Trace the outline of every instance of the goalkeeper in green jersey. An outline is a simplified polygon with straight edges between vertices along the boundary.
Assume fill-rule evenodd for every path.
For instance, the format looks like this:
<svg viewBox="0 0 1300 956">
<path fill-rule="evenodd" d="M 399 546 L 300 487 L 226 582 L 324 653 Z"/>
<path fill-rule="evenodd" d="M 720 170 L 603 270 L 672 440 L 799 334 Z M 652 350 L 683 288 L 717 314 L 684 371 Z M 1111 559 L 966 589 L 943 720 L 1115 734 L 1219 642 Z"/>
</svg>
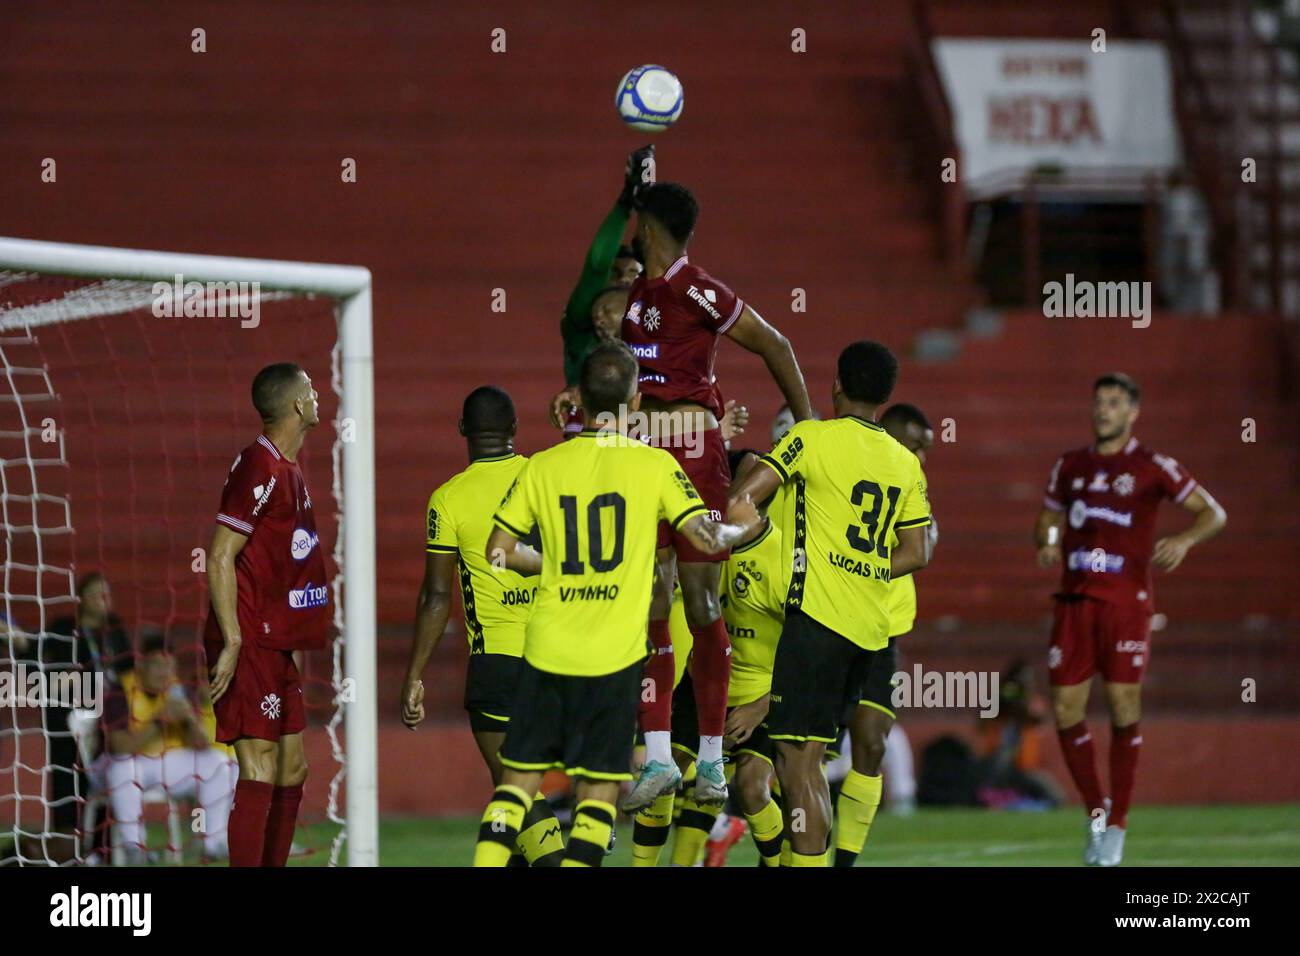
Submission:
<svg viewBox="0 0 1300 956">
<path fill-rule="evenodd" d="M 582 431 L 582 414 L 578 406 L 577 385 L 583 360 L 600 342 L 619 339 L 619 329 L 626 306 L 627 290 L 643 269 L 632 248 L 622 243 L 637 188 L 644 182 L 653 182 L 654 145 L 647 145 L 630 154 L 626 163 L 623 190 L 597 231 L 585 258 L 582 271 L 565 307 L 561 323 L 565 382 L 566 388 L 552 399 L 551 418 L 556 427 L 563 427 L 566 433 Z"/>
</svg>

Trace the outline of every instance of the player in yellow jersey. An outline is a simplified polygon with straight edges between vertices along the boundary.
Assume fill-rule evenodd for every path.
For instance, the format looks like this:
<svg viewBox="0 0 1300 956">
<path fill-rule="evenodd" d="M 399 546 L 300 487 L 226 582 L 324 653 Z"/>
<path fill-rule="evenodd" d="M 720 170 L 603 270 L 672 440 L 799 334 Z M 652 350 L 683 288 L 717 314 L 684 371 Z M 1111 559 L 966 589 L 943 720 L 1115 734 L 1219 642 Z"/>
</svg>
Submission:
<svg viewBox="0 0 1300 956">
<path fill-rule="evenodd" d="M 887 647 L 874 655 L 864 681 L 860 697 L 849 718 L 852 766 L 842 785 L 837 799 L 834 866 L 852 867 L 866 842 L 871 825 L 881 800 L 883 784 L 882 765 L 886 751 L 886 741 L 896 718 L 892 701 L 893 678 L 898 669 L 897 638 L 911 631 L 917 611 L 916 585 L 912 574 L 891 582 L 889 593 L 889 638 Z M 933 431 L 924 414 L 912 404 L 896 403 L 880 416 L 880 425 L 924 466 L 927 452 L 933 443 Z M 926 529 L 927 562 L 937 540 L 936 524 L 932 521 Z M 896 547 L 896 533 L 891 537 Z"/>
<path fill-rule="evenodd" d="M 580 390 L 587 426 L 575 439 L 535 454 L 499 506 L 486 554 L 497 567 L 540 576 L 537 596 L 526 625 L 523 658 L 502 753 L 503 777 L 482 819 L 475 855 L 475 866 L 504 866 L 545 771 L 560 766 L 576 779 L 577 805 L 564 865 L 600 866 L 614 825 L 619 783 L 632 778 L 630 771 L 646 650 L 645 623 L 649 613 L 658 525 L 662 518 L 705 553 L 717 553 L 736 543 L 759 519 L 752 503 L 741 500 L 729 511 L 730 524 L 711 521 L 699 494 L 669 453 L 628 437 L 612 425 L 640 407 L 637 360 L 621 342 L 599 345 L 583 362 Z M 539 532 L 542 553 L 520 542 L 535 523 Z"/>
<path fill-rule="evenodd" d="M 825 866 L 831 814 L 829 788 L 820 766 L 827 742 L 832 742 L 845 709 L 856 700 L 873 655 L 888 646 L 890 582 L 923 567 L 927 561 L 924 528 L 930 521 L 921 463 L 873 421 L 878 408 L 887 401 L 897 378 L 898 362 L 885 346 L 862 340 L 842 351 L 832 391 L 836 419 L 798 422 L 732 493 L 736 499 L 764 500 L 783 483 L 794 502 L 789 544 L 792 551 L 792 569 L 783 630 L 775 659 L 768 722 L 792 845 L 792 866 Z M 898 544 L 891 548 L 891 532 L 897 532 Z"/>
<path fill-rule="evenodd" d="M 459 430 L 467 442 L 470 465 L 433 491 L 426 512 L 426 552 L 425 571 L 415 617 L 410 660 L 401 698 L 402 720 L 413 731 L 424 718 L 422 671 L 443 635 L 451 611 L 453 582 L 458 578 L 470 651 L 464 701 L 473 735 L 495 786 L 500 783 L 502 769 L 498 755 L 508 727 L 524 642 L 524 626 L 536 595 L 536 584 L 511 571 L 493 569 L 484 555 L 495 509 L 529 460 L 513 451 L 517 420 L 511 396 L 499 388 L 485 385 L 471 392 L 464 401 Z M 547 801 L 535 800 L 520 835 L 516 865 L 559 866 L 564 851 L 558 824 Z"/>
<path fill-rule="evenodd" d="M 774 866 L 779 856 L 782 817 L 771 796 L 772 752 L 765 726 L 774 657 L 782 628 L 789 573 L 789 557 L 783 548 L 780 527 L 766 515 L 769 502 L 759 504 L 760 522 L 734 546 L 721 574 L 720 605 L 733 650 L 723 752 L 734 768 L 735 795 L 765 862 Z M 705 846 L 712 825 L 722 809 L 720 805 L 699 803 L 688 790 L 680 797 L 670 791 L 637 815 L 634 856 L 637 865 L 656 866 L 676 801 L 682 802 L 673 852 L 673 865 L 693 865 Z M 690 673 L 684 674 L 673 695 L 673 757 L 684 774 L 696 759 L 697 721 Z M 756 452 L 732 452 L 732 467 L 737 482 L 758 463 Z"/>
</svg>

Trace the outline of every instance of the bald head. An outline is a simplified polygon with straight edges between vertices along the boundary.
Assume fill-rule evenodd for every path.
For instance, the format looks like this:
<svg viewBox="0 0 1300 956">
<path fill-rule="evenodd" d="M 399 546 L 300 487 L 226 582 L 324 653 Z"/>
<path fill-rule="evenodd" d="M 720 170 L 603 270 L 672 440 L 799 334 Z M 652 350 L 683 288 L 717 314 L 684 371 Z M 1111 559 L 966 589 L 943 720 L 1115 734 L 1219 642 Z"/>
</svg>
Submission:
<svg viewBox="0 0 1300 956">
<path fill-rule="evenodd" d="M 580 390 L 583 406 L 587 412 L 589 422 L 601 413 L 618 414 L 620 407 L 630 403 L 637 390 L 639 364 L 629 349 L 621 341 L 601 344 L 589 354 L 583 363 L 580 379 Z"/>
</svg>

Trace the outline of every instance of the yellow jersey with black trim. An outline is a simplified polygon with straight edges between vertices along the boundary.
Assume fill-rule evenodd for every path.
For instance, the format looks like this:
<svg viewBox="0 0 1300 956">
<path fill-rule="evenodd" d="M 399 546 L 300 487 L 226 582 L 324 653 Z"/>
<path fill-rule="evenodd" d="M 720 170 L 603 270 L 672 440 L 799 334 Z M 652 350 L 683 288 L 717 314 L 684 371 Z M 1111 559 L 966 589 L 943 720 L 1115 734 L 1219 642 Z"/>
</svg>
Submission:
<svg viewBox="0 0 1300 956">
<path fill-rule="evenodd" d="M 537 591 L 536 582 L 506 569 L 494 570 L 485 555 L 495 510 L 528 461 L 527 456 L 511 454 L 497 457 L 477 459 L 434 491 L 428 502 L 426 548 L 429 553 L 456 553 L 466 630 L 471 654 L 502 654 L 518 657 L 523 653 L 524 627 Z"/>
<path fill-rule="evenodd" d="M 790 555 L 783 547 L 781 531 L 777 524 L 769 520 L 764 531 L 751 542 L 733 548 L 722 572 L 720 601 L 723 619 L 731 642 L 731 672 L 728 693 L 728 707 L 751 703 L 770 692 L 776 651 L 785 618 L 784 606 L 788 590 Z"/>
<path fill-rule="evenodd" d="M 761 461 L 778 473 L 793 501 L 789 546 L 793 557 L 786 611 L 799 610 L 867 651 L 886 647 L 890 628 L 890 556 L 893 531 L 930 524 L 925 478 L 918 458 L 875 423 L 851 415 L 827 421 L 810 420 L 797 423 Z"/>
<path fill-rule="evenodd" d="M 531 457 L 493 517 L 498 526 L 518 538 L 536 523 L 543 555 L 538 593 L 526 626 L 523 657 L 538 670 L 569 676 L 601 676 L 622 670 L 646 658 L 648 621 L 659 520 L 668 520 L 675 529 L 690 518 L 707 510 L 695 488 L 669 453 L 618 433 L 587 431 Z"/>
</svg>

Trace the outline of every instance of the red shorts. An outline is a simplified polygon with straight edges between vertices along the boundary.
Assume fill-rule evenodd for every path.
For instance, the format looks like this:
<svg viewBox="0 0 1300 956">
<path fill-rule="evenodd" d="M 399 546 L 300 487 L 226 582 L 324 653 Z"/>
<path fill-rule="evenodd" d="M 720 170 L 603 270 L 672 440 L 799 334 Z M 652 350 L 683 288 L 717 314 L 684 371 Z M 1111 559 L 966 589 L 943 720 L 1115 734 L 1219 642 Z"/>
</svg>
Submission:
<svg viewBox="0 0 1300 956">
<path fill-rule="evenodd" d="M 1055 602 L 1055 616 L 1049 652 L 1049 683 L 1054 686 L 1075 685 L 1088 679 L 1098 672 L 1107 683 L 1140 683 L 1150 657 L 1150 610 L 1134 602 L 1112 602 L 1083 597 L 1075 598 L 1058 597 Z"/>
<path fill-rule="evenodd" d="M 661 446 L 675 458 L 699 494 L 705 506 L 710 509 L 712 520 L 721 521 L 726 511 L 731 479 L 728 457 L 720 430 L 715 428 L 703 433 L 696 447 L 686 447 L 682 442 L 671 442 Z M 657 548 L 673 546 L 678 562 L 691 563 L 721 563 L 729 557 L 729 550 L 710 555 L 696 549 L 684 534 L 673 531 L 668 521 L 660 521 Z"/>
<path fill-rule="evenodd" d="M 216 739 L 222 743 L 230 743 L 242 736 L 278 742 L 281 736 L 302 732 L 305 728 L 305 708 L 300 675 L 290 651 L 260 648 L 245 641 L 241 648 L 234 676 L 225 694 L 213 705 L 216 721 Z M 209 641 L 204 643 L 209 669 L 214 666 L 222 649 L 222 643 Z"/>
</svg>

